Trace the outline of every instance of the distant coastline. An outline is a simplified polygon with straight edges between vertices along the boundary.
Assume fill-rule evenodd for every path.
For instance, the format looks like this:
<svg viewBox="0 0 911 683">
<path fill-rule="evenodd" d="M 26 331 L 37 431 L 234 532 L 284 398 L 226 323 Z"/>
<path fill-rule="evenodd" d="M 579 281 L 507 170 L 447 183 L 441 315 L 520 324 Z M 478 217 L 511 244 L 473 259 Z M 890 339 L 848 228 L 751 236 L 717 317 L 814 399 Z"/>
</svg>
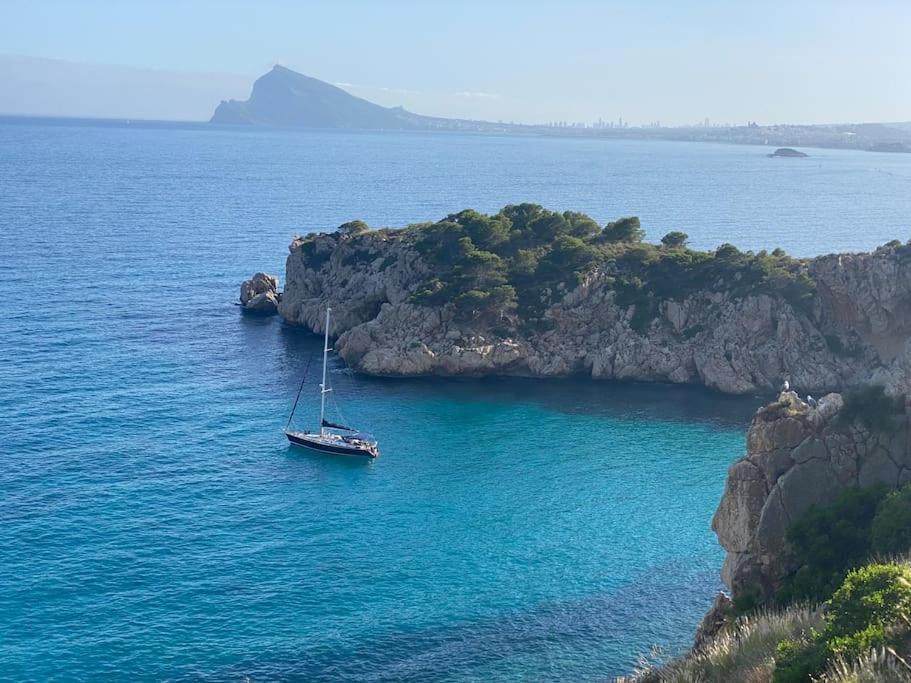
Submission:
<svg viewBox="0 0 911 683">
<path fill-rule="evenodd" d="M 489 127 L 426 130 L 390 129 L 386 132 L 436 132 L 499 136 L 587 139 L 604 140 L 691 142 L 754 146 L 767 149 L 778 147 L 778 143 L 742 139 L 735 134 L 740 128 L 709 129 L 689 128 L 673 128 L 649 129 L 632 127 L 621 131 L 604 131 L 592 129 L 564 129 L 527 125 L 489 124 Z M 0 124 L 17 125 L 82 126 L 102 126 L 122 128 L 186 129 L 203 130 L 241 130 L 246 127 L 227 124 L 216 124 L 199 120 L 133 119 L 94 117 L 71 117 L 63 116 L 8 114 L 0 113 Z M 911 132 L 907 143 L 872 145 L 868 148 L 847 145 L 816 143 L 801 143 L 794 146 L 815 149 L 839 149 L 893 154 L 911 152 Z M 293 131 L 318 130 L 335 130 L 339 132 L 384 132 L 369 129 L 349 128 L 345 129 L 305 128 L 294 126 L 269 126 L 273 129 Z M 833 128 L 838 126 L 819 125 L 808 127 Z M 806 128 L 801 126 L 778 126 L 777 128 Z M 866 125 L 887 126 L 891 124 L 860 124 Z"/>
<path fill-rule="evenodd" d="M 771 146 L 778 148 L 811 147 L 849 149 L 902 153 L 911 151 L 911 124 L 761 125 L 753 122 L 740 126 L 699 126 L 669 128 L 659 126 L 631 127 L 620 119 L 616 124 L 600 122 L 593 126 L 562 122 L 539 125 L 502 123 L 426 116 L 410 112 L 401 107 L 384 107 L 355 96 L 336 86 L 277 65 L 254 82 L 250 96 L 247 100 L 224 100 L 214 111 L 210 123 L 245 126 L 327 128 L 382 130 L 428 130 L 602 138 L 613 139 L 650 139 L 680 141 L 717 142 Z"/>
</svg>

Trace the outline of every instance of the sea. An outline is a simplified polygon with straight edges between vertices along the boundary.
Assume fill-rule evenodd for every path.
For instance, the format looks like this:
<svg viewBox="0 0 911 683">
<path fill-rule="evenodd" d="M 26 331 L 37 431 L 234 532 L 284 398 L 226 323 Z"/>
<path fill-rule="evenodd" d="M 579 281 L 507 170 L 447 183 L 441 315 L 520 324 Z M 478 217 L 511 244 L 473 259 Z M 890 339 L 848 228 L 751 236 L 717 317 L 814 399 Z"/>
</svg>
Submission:
<svg viewBox="0 0 911 683">
<path fill-rule="evenodd" d="M 469 206 L 489 213 L 509 203 L 536 202 L 553 209 L 587 212 L 601 222 L 637 214 L 652 241 L 672 230 L 685 230 L 700 249 L 731 242 L 744 249 L 783 248 L 797 256 L 860 250 L 911 236 L 911 155 L 809 149 L 809 159 L 769 159 L 766 148 L 712 144 L 430 133 L 253 130 L 199 125 L 5 118 L 0 127 L 0 680 L 325 681 L 602 681 L 684 651 L 718 588 L 723 553 L 709 527 L 729 465 L 742 455 L 750 415 L 766 396 L 728 398 L 695 388 L 569 380 L 485 379 L 377 379 L 354 374 L 331 354 L 329 372 L 339 416 L 377 435 L 382 454 L 374 461 L 329 457 L 290 448 L 282 435 L 298 386 L 304 389 L 294 425 L 315 427 L 321 338 L 272 318 L 247 318 L 235 305 L 240 281 L 259 269 L 281 275 L 291 238 L 359 218 L 376 227 L 435 220 Z"/>
</svg>

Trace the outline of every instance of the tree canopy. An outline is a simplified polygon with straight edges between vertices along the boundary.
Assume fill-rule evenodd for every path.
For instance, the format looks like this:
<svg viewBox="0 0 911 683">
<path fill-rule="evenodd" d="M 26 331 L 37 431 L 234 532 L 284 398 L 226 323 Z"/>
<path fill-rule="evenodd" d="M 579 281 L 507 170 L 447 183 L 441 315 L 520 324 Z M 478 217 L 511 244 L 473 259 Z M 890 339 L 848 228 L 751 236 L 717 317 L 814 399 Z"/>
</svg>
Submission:
<svg viewBox="0 0 911 683">
<path fill-rule="evenodd" d="M 724 291 L 739 297 L 761 292 L 782 296 L 797 307 L 809 307 L 815 287 L 802 260 L 791 258 L 780 249 L 770 252 L 743 252 L 728 243 L 711 252 L 692 250 L 687 245 L 688 235 L 681 231 L 668 232 L 657 246 L 643 241 L 645 233 L 637 216 L 622 217 L 602 226 L 585 213 L 552 211 L 534 203 L 511 204 L 490 215 L 468 208 L 433 223 L 416 224 L 400 230 L 371 231 L 364 221 L 345 222 L 337 231 L 347 239 L 358 240 L 407 236 L 424 259 L 432 265 L 435 274 L 413 292 L 413 303 L 438 306 L 450 304 L 465 318 L 486 318 L 505 324 L 532 324 L 543 321 L 545 310 L 597 269 L 605 275 L 605 283 L 616 291 L 616 301 L 622 306 L 636 308 L 630 324 L 643 332 L 657 315 L 661 301 L 683 298 L 699 291 Z"/>
</svg>

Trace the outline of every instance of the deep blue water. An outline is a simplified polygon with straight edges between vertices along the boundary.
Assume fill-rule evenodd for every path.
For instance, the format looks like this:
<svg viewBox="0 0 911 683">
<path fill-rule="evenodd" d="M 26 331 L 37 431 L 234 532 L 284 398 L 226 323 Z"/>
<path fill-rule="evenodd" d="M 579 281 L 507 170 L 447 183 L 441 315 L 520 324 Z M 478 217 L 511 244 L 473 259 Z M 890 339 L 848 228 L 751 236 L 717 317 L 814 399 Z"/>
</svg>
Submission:
<svg viewBox="0 0 911 683">
<path fill-rule="evenodd" d="M 732 241 L 748 249 L 781 245 L 798 254 L 865 248 L 909 234 L 911 156 L 817 151 L 807 160 L 767 159 L 754 147 L 443 135 L 257 131 L 0 121 L 0 521 L 0 678 L 24 679 L 391 680 L 597 680 L 626 671 L 654 644 L 673 652 L 686 644 L 715 590 L 722 554 L 708 527 L 728 464 L 742 453 L 744 430 L 756 400 L 723 398 L 695 390 L 585 382 L 384 380 L 354 376 L 333 359 L 332 376 L 345 416 L 377 434 L 384 454 L 373 463 L 315 456 L 287 448 L 281 432 L 298 383 L 321 340 L 279 322 L 242 317 L 232 304 L 240 280 L 259 269 L 280 273 L 291 235 L 361 217 L 374 225 L 398 225 L 442 216 L 468 206 L 486 210 L 524 200 L 589 212 L 600 220 L 638 213 L 654 239 L 672 228 L 688 231 L 698 247 Z M 302 425 L 313 422 L 315 399 L 299 408 Z"/>
</svg>

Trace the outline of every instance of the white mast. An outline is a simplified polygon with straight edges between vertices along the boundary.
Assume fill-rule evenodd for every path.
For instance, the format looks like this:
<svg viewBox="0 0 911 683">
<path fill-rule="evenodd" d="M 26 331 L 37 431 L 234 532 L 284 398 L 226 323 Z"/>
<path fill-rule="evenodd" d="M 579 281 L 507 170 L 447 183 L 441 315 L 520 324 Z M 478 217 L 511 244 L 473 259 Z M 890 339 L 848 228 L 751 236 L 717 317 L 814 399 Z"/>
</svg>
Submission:
<svg viewBox="0 0 911 683">
<path fill-rule="evenodd" d="M 327 388 L 327 361 L 329 346 L 328 347 L 330 314 L 331 308 L 327 306 L 325 326 L 322 383 L 320 385 L 321 395 L 320 430 L 320 437 L 325 436 L 325 429 L 323 425 L 324 421 L 325 407 L 325 395 L 331 390 Z"/>
</svg>

